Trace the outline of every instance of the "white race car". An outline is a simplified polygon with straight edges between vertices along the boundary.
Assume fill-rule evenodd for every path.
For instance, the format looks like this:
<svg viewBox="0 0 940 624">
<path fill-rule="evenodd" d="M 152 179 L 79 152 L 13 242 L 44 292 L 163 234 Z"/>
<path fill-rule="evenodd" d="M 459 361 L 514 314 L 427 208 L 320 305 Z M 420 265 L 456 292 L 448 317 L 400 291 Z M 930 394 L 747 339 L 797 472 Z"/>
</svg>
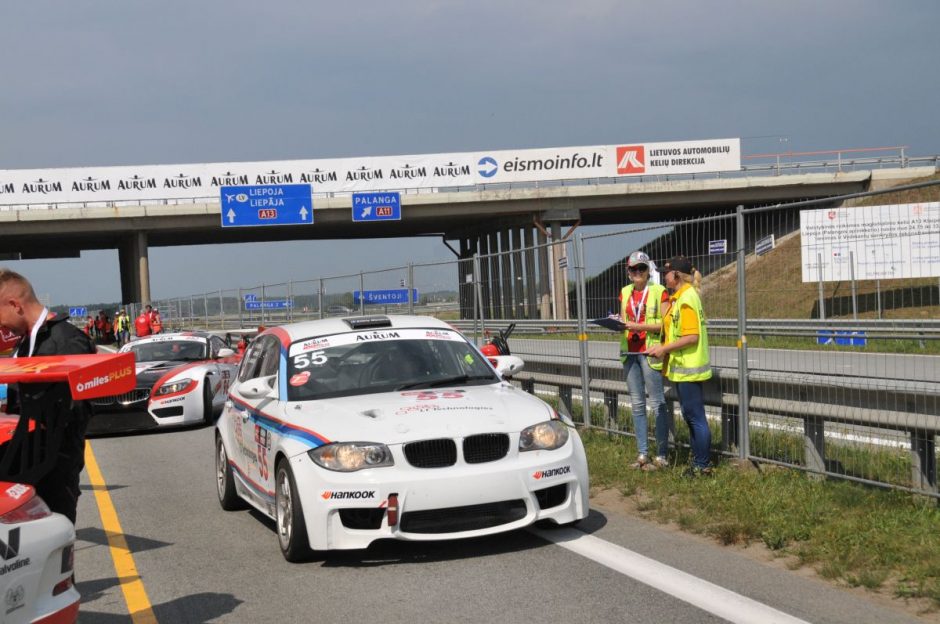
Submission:
<svg viewBox="0 0 940 624">
<path fill-rule="evenodd" d="M 89 425 L 89 433 L 101 433 L 186 425 L 203 422 L 211 424 L 221 409 L 241 358 L 218 336 L 202 332 L 180 332 L 143 337 L 133 341 L 121 348 L 120 353 L 132 352 L 135 356 L 137 385 L 135 389 L 125 394 L 91 400 L 95 414 Z"/>
<path fill-rule="evenodd" d="M 73 525 L 65 516 L 51 512 L 43 500 L 36 495 L 33 487 L 25 484 L 0 482 L 0 620 L 6 624 L 25 623 L 71 623 L 77 620 L 80 597 L 73 585 L 73 570 L 75 531 Z M 15 420 L 6 428 L 11 429 L 15 426 Z M 0 423 L 0 429 L 7 424 Z"/>
<path fill-rule="evenodd" d="M 376 539 L 430 540 L 481 536 L 520 528 L 541 520 L 567 525 L 588 515 L 588 470 L 583 446 L 570 421 L 561 418 L 549 405 L 503 380 L 497 371 L 519 370 L 522 363 L 516 356 L 496 356 L 496 368 L 462 335 L 437 318 L 410 316 L 373 316 L 305 322 L 269 329 L 254 340 L 246 353 L 216 428 L 216 467 L 218 494 L 223 509 L 235 510 L 247 503 L 275 520 L 280 548 L 288 561 L 306 560 L 313 550 L 363 549 Z"/>
</svg>

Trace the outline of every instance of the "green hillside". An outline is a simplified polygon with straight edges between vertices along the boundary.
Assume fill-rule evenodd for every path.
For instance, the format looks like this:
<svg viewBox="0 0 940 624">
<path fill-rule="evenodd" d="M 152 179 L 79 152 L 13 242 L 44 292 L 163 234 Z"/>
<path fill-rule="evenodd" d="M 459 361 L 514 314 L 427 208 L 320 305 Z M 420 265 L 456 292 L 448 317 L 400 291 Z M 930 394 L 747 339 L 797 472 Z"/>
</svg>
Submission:
<svg viewBox="0 0 940 624">
<path fill-rule="evenodd" d="M 752 253 L 746 257 L 747 313 L 749 318 L 818 318 L 818 283 L 802 283 L 801 278 L 801 238 L 798 230 L 778 238 L 776 248 L 759 257 Z M 906 319 L 940 319 L 940 278 L 884 280 L 879 283 L 873 280 L 857 281 L 858 317 L 865 319 L 879 318 L 879 287 L 881 318 Z M 703 278 L 703 299 L 708 316 L 712 318 L 735 318 L 737 314 L 737 263 L 735 262 Z M 921 189 L 904 191 L 865 198 L 844 205 L 857 206 L 940 201 L 940 185 Z M 851 282 L 826 282 L 823 289 L 827 318 L 852 318 Z M 940 180 L 940 173 L 927 178 L 918 178 L 916 182 Z"/>
</svg>

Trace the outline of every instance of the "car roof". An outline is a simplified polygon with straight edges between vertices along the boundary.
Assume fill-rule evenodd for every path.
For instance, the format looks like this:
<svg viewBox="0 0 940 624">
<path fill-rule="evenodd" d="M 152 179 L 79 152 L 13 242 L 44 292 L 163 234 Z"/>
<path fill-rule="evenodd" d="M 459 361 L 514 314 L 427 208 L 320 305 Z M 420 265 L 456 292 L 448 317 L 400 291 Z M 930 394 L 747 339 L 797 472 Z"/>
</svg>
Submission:
<svg viewBox="0 0 940 624">
<path fill-rule="evenodd" d="M 198 331 L 183 331 L 179 332 L 163 333 L 139 337 L 133 340 L 130 344 L 134 343 L 139 344 L 157 340 L 161 342 L 174 338 L 185 338 L 189 339 L 196 338 L 208 340 L 210 335 L 206 332 Z"/>
<path fill-rule="evenodd" d="M 275 329 L 279 329 L 286 332 L 291 342 L 316 336 L 337 334 L 355 331 L 383 331 L 392 329 L 415 328 L 437 328 L 457 331 L 447 323 L 431 316 L 406 315 L 366 315 L 368 316 L 340 317 L 294 323 L 268 329 L 263 333 L 268 333 Z M 352 324 L 363 322 L 367 319 L 377 319 L 381 324 L 365 324 L 360 327 L 356 327 Z M 384 320 L 390 321 L 391 325 L 385 325 Z"/>
</svg>

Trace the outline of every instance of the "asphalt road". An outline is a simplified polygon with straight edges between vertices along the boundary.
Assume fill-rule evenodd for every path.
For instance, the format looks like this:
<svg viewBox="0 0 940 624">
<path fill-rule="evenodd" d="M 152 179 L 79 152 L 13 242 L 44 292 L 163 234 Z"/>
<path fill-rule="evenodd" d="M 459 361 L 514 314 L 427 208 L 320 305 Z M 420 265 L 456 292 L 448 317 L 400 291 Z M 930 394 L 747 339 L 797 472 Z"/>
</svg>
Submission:
<svg viewBox="0 0 940 624">
<path fill-rule="evenodd" d="M 940 356 L 909 354 L 863 353 L 841 351 L 815 351 L 748 348 L 748 366 L 749 370 L 779 373 L 803 374 L 865 378 L 876 380 L 896 380 L 926 384 L 932 387 L 940 378 Z M 512 337 L 509 344 L 513 353 L 525 358 L 526 355 L 571 357 L 577 358 L 579 354 L 578 342 L 574 340 L 529 339 Z M 589 341 L 589 357 L 593 360 L 608 360 L 614 362 L 619 359 L 619 342 Z M 711 347 L 712 364 L 724 368 L 737 368 L 738 350 L 732 347 Z"/>
<path fill-rule="evenodd" d="M 732 606 L 736 621 L 775 621 L 767 613 L 814 622 L 915 622 L 900 612 L 886 610 L 856 593 L 844 592 L 823 582 L 773 566 L 703 540 L 598 507 L 576 530 L 549 530 L 544 533 L 552 542 L 526 531 L 467 541 L 424 543 L 385 542 L 364 551 L 331 554 L 305 564 L 288 564 L 279 553 L 272 524 L 251 511 L 223 512 L 216 501 L 211 428 L 94 439 L 91 444 L 156 621 L 167 623 L 224 622 L 347 622 L 359 619 L 386 622 L 562 622 L 701 623 L 727 621 L 713 614 L 742 600 L 758 611 Z M 79 622 L 112 624 L 132 621 L 121 584 L 135 580 L 133 571 L 118 579 L 97 503 L 86 474 L 78 515 L 76 559 L 77 586 L 83 597 Z M 679 570 L 709 582 L 682 576 Z"/>
</svg>

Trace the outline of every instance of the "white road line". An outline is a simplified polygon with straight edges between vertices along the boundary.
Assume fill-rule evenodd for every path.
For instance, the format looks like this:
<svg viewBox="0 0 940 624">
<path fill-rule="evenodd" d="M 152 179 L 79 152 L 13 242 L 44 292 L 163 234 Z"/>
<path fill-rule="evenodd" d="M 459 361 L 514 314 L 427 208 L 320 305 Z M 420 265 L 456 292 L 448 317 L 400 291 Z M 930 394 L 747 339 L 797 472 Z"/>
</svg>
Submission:
<svg viewBox="0 0 940 624">
<path fill-rule="evenodd" d="M 612 543 L 571 528 L 547 529 L 529 528 L 533 534 L 591 560 L 731 622 L 743 624 L 807 624 L 807 622 L 707 581 Z"/>
</svg>

